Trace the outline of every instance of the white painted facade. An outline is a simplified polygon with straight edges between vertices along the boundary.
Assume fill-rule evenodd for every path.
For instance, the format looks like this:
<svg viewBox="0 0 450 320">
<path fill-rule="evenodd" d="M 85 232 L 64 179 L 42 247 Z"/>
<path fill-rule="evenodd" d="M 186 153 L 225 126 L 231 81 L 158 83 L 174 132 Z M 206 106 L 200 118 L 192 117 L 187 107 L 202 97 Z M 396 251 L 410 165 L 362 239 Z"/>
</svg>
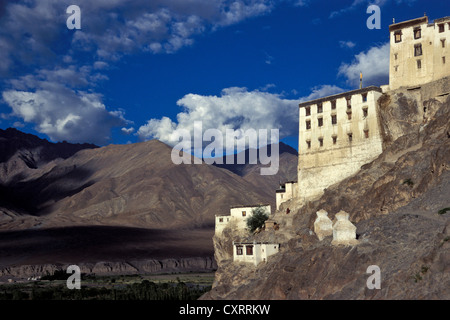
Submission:
<svg viewBox="0 0 450 320">
<path fill-rule="evenodd" d="M 240 262 L 251 263 L 255 266 L 262 262 L 267 262 L 268 257 L 269 257 L 278 252 L 279 252 L 279 244 L 254 242 L 233 242 L 233 262 Z"/>
<path fill-rule="evenodd" d="M 248 218 L 252 216 L 254 208 L 262 207 L 266 211 L 269 216 L 271 215 L 271 206 L 268 204 L 261 205 L 241 206 L 235 206 L 230 208 L 230 215 L 222 216 L 216 216 L 215 227 L 215 233 L 220 234 L 226 226 L 227 227 L 232 222 L 236 228 L 240 230 L 246 230 L 247 226 L 246 222 Z"/>
<path fill-rule="evenodd" d="M 382 151 L 382 144 L 383 140 L 380 128 L 377 100 L 382 95 L 380 87 L 368 87 L 352 91 L 299 104 L 299 148 L 298 171 L 298 186 L 297 195 L 301 203 L 313 200 L 321 196 L 326 188 L 358 172 L 363 165 L 375 159 Z"/>
<path fill-rule="evenodd" d="M 331 243 L 334 245 L 355 245 L 359 242 L 356 239 L 356 226 L 352 224 L 349 220 L 349 215 L 346 211 L 341 211 L 335 215 L 337 220 L 333 226 L 333 239 Z"/>
<path fill-rule="evenodd" d="M 276 190 L 276 208 L 277 212 L 280 209 L 280 205 L 285 202 L 297 197 L 298 196 L 297 192 L 298 188 L 297 183 L 296 181 L 289 181 L 282 185 L 281 185 L 279 189 Z"/>
<path fill-rule="evenodd" d="M 450 75 L 450 17 L 440 18 L 429 24 L 427 15 L 423 17 L 389 25 L 390 37 L 390 56 L 389 89 L 393 90 L 403 87 L 413 87 L 443 78 Z"/>
</svg>

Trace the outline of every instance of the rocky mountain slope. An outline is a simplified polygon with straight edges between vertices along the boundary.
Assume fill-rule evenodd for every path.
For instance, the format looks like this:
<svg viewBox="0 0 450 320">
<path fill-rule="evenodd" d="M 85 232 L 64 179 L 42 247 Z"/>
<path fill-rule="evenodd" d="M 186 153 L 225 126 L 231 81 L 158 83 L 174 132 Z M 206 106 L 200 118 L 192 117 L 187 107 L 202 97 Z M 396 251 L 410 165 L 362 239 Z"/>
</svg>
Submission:
<svg viewBox="0 0 450 320">
<path fill-rule="evenodd" d="M 49 265 L 69 263 L 125 262 L 136 261 L 201 258 L 212 259 L 213 255 L 212 239 L 215 215 L 227 214 L 231 205 L 254 204 L 270 201 L 274 203 L 273 192 L 278 184 L 255 184 L 236 174 L 232 170 L 205 164 L 175 165 L 171 159 L 171 148 L 157 140 L 127 145 L 112 145 L 100 148 L 89 145 L 53 144 L 9 128 L 2 137 L 1 144 L 8 154 L 0 164 L 4 170 L 0 186 L 0 266 L 22 272 L 14 266 L 29 265 L 31 270 L 38 265 Z M 282 167 L 291 167 L 285 161 L 297 162 L 296 158 L 286 158 L 281 154 Z M 285 180 L 285 169 L 275 176 L 274 181 Z"/>
<path fill-rule="evenodd" d="M 9 184 L 21 179 L 32 171 L 45 165 L 52 161 L 59 159 L 66 159 L 70 157 L 80 150 L 98 148 L 97 146 L 90 144 L 73 144 L 65 142 L 57 143 L 52 143 L 31 134 L 27 134 L 13 128 L 9 128 L 5 130 L 0 129 L 0 183 L 5 184 Z"/>
<path fill-rule="evenodd" d="M 0 188 L 0 200 L 18 211 L 32 216 L 35 224 L 54 227 L 76 225 L 110 225 L 135 226 L 153 228 L 185 227 L 213 225 L 215 214 L 227 214 L 231 205 L 261 203 L 273 198 L 273 190 L 277 187 L 267 184 L 256 186 L 230 171 L 206 164 L 176 165 L 171 161 L 171 148 L 161 142 L 155 140 L 131 145 L 112 145 L 98 149 L 82 150 L 66 160 L 49 163 L 20 178 L 16 178 L 14 183 L 3 184 Z M 273 179 L 283 179 L 282 172 Z M 20 224 L 15 224 L 13 228 L 18 228 Z M 31 227 L 28 223 L 23 227 Z"/>
<path fill-rule="evenodd" d="M 432 95 L 434 83 L 417 91 L 399 90 L 383 94 L 378 103 L 383 119 L 385 150 L 376 160 L 362 167 L 360 172 L 339 183 L 328 188 L 320 199 L 302 206 L 295 201 L 285 203 L 273 217 L 280 225 L 279 230 L 266 230 L 254 236 L 238 234 L 227 228 L 222 236 L 213 238 L 218 269 L 213 289 L 202 299 L 450 299 L 450 293 L 450 97 Z M 347 211 L 357 228 L 358 246 L 331 246 L 331 236 L 320 242 L 312 230 L 316 212 L 321 209 L 327 210 L 331 219 L 341 210 Z M 256 266 L 232 263 L 232 240 L 266 241 L 280 244 L 280 252 L 270 257 L 267 262 Z M 370 265 L 379 265 L 381 272 L 381 289 L 367 289 L 366 282 L 370 275 L 365 272 Z M 286 206 L 292 210 L 290 215 L 284 214 Z M 443 85 L 450 91 L 448 79 Z"/>
</svg>

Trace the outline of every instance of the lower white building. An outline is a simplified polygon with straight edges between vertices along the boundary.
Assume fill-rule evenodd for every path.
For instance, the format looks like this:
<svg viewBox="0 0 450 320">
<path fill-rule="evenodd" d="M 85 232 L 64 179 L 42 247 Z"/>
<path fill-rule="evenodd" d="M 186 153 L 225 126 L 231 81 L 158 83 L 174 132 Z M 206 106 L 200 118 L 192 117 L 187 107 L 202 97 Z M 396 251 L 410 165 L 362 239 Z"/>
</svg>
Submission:
<svg viewBox="0 0 450 320">
<path fill-rule="evenodd" d="M 240 262 L 251 263 L 256 266 L 262 262 L 267 262 L 268 257 L 278 252 L 280 246 L 279 244 L 256 242 L 233 242 L 233 262 Z"/>
</svg>

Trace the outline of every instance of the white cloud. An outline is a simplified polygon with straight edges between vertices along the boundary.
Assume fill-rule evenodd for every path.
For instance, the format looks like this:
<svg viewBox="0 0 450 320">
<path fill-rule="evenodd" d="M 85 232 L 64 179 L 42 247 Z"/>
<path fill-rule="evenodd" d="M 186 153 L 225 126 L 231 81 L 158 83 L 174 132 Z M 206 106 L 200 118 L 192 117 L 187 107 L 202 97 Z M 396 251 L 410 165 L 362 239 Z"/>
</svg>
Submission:
<svg viewBox="0 0 450 320">
<path fill-rule="evenodd" d="M 10 90 L 3 92 L 2 96 L 4 101 L 12 108 L 12 115 L 20 118 L 25 122 L 35 124 L 36 130 L 49 136 L 51 140 L 56 141 L 66 140 L 72 142 L 90 142 L 102 145 L 109 141 L 111 128 L 126 124 L 126 120 L 119 114 L 107 111 L 105 105 L 102 103 L 100 95 L 81 91 L 75 91 L 64 86 L 58 83 L 45 83 L 45 86 L 33 92 L 28 91 Z"/>
<path fill-rule="evenodd" d="M 350 41 L 340 41 L 339 44 L 341 48 L 347 48 L 351 49 L 355 47 L 357 45 L 354 42 Z"/>
<path fill-rule="evenodd" d="M 178 113 L 176 122 L 166 117 L 159 119 L 151 119 L 144 125 L 139 128 L 136 134 L 143 140 L 157 139 L 173 146 L 178 144 L 180 135 L 185 129 L 193 135 L 195 122 L 201 121 L 203 132 L 208 129 L 219 129 L 225 138 L 226 129 L 240 130 L 245 131 L 249 129 L 257 130 L 262 129 L 280 129 L 280 139 L 298 134 L 298 106 L 300 102 L 314 99 L 338 93 L 344 90 L 335 86 L 323 85 L 312 89 L 311 95 L 293 100 L 285 99 L 280 95 L 256 90 L 250 91 L 246 88 L 240 88 L 236 87 L 223 89 L 220 96 L 204 96 L 196 94 L 187 94 L 176 103 L 185 111 Z"/>
<path fill-rule="evenodd" d="M 226 129 L 241 130 L 254 129 L 280 129 L 280 136 L 295 134 L 298 126 L 297 112 L 299 100 L 291 100 L 283 99 L 280 95 L 259 91 L 249 91 L 245 88 L 225 88 L 220 96 L 205 96 L 194 94 L 187 94 L 176 103 L 186 111 L 177 114 L 177 123 L 166 117 L 159 119 L 151 119 L 145 125 L 141 126 L 137 132 L 141 139 L 149 139 L 156 138 L 170 145 L 177 144 L 180 130 L 187 130 L 193 134 L 193 126 L 196 121 L 202 121 L 203 130 L 212 129 L 218 129 L 225 135 Z"/>
<path fill-rule="evenodd" d="M 363 82 L 364 86 L 371 85 L 382 85 L 388 83 L 389 75 L 389 57 L 390 45 L 388 43 L 382 45 L 373 47 L 366 51 L 356 55 L 354 61 L 350 63 L 344 63 L 340 66 L 338 74 L 347 78 L 347 81 L 350 85 L 355 86 L 359 83 L 360 72 L 363 72 Z"/>
<path fill-rule="evenodd" d="M 124 127 L 121 129 L 122 133 L 123 133 L 127 135 L 128 135 L 134 132 L 136 130 L 132 127 L 128 128 Z"/>
</svg>

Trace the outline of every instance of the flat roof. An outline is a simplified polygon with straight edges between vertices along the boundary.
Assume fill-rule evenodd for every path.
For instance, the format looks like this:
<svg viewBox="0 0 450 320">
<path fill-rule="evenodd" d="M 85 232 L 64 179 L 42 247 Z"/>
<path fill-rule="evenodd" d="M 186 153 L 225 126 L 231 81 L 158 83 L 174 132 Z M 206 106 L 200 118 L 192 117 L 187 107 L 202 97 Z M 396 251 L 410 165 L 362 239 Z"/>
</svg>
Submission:
<svg viewBox="0 0 450 320">
<path fill-rule="evenodd" d="M 346 92 L 326 97 L 304 102 L 299 104 L 299 108 L 328 101 L 333 100 L 335 100 L 351 95 L 366 93 L 372 91 L 376 91 L 382 93 L 382 89 L 380 87 L 374 86 L 371 86 L 364 88 Z"/>
<path fill-rule="evenodd" d="M 418 18 L 417 18 L 401 22 L 393 24 L 389 26 L 389 30 L 390 32 L 401 29 L 413 26 L 415 25 L 428 23 L 428 17 L 426 16 Z"/>
<path fill-rule="evenodd" d="M 251 245 L 258 244 L 275 245 L 281 245 L 278 243 L 262 242 L 234 242 L 233 240 L 233 245 Z"/>
<path fill-rule="evenodd" d="M 251 208 L 256 207 L 266 206 L 270 206 L 270 204 L 258 204 L 254 205 L 243 205 L 231 206 L 230 209 L 240 208 L 244 208 L 251 207 Z"/>
</svg>

